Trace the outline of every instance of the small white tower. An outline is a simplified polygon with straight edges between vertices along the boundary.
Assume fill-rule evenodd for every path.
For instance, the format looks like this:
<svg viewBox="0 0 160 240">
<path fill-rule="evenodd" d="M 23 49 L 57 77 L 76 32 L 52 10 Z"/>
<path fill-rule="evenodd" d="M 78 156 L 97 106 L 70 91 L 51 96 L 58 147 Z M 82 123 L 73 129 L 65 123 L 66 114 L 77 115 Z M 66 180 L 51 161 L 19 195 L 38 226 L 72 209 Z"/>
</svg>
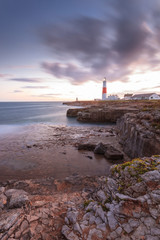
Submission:
<svg viewBox="0 0 160 240">
<path fill-rule="evenodd" d="M 106 83 L 107 85 L 106 80 L 106 79 L 105 76 L 103 82 L 102 95 L 102 100 L 106 100 L 107 99 L 106 94 L 107 96 L 107 90 Z"/>
</svg>

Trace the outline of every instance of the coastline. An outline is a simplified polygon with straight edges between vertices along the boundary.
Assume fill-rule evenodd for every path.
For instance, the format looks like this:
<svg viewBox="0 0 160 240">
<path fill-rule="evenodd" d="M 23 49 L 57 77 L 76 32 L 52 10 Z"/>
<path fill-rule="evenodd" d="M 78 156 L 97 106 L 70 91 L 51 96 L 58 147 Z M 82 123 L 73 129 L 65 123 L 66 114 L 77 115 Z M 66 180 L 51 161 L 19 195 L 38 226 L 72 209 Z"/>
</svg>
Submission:
<svg viewBox="0 0 160 240">
<path fill-rule="evenodd" d="M 102 142 L 107 144 L 112 143 L 116 147 L 120 149 L 121 148 L 116 137 L 115 130 L 113 126 L 106 125 L 106 127 L 75 127 L 55 126 L 47 124 L 35 124 L 28 126 L 22 127 L 18 133 L 7 134 L 0 138 L 0 144 L 1 148 L 0 155 L 0 181 L 13 180 L 21 180 L 37 178 L 53 177 L 59 179 L 64 179 L 64 178 L 74 174 L 83 175 L 97 176 L 108 175 L 110 166 L 113 164 L 105 159 L 104 156 L 96 155 L 90 151 L 78 151 L 76 145 L 80 143 L 88 141 L 96 144 Z"/>
</svg>

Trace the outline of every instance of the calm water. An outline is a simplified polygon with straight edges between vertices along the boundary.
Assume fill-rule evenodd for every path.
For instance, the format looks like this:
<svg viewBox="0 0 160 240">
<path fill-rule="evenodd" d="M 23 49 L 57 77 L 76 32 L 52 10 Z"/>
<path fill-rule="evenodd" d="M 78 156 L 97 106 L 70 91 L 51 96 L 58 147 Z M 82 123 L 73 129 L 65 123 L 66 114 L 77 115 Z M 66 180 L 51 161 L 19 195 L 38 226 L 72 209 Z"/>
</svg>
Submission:
<svg viewBox="0 0 160 240">
<path fill-rule="evenodd" d="M 66 116 L 66 112 L 68 108 L 71 108 L 71 106 L 67 106 L 62 104 L 62 102 L 0 102 L 0 135 L 14 131 L 18 131 L 16 130 L 21 126 L 33 124 L 38 123 L 46 123 L 55 125 L 72 126 L 81 126 L 83 125 L 77 122 L 75 118 L 67 118 Z M 83 124 L 85 126 L 92 126 L 97 124 Z M 104 126 L 103 124 L 100 125 Z"/>
</svg>

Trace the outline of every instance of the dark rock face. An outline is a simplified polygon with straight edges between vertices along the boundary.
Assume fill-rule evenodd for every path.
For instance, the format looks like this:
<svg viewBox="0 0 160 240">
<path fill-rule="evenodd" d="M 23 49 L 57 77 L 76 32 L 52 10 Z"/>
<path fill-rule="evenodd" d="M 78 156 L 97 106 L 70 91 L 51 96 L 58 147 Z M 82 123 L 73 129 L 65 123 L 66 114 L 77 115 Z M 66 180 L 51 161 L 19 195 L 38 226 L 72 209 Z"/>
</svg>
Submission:
<svg viewBox="0 0 160 240">
<path fill-rule="evenodd" d="M 110 107 L 102 107 L 92 106 L 88 108 L 69 109 L 67 111 L 67 117 L 77 117 L 77 120 L 81 122 L 105 122 L 116 123 L 117 119 L 121 117 L 126 113 L 135 112 L 139 111 L 138 110 L 134 108 L 115 107 L 112 106 L 112 108 Z"/>
<path fill-rule="evenodd" d="M 86 150 L 93 151 L 95 149 L 96 145 L 97 144 L 87 143 L 80 143 L 78 146 L 78 150 Z"/>
<path fill-rule="evenodd" d="M 146 156 L 150 156 L 154 154 L 159 154 L 160 150 L 160 138 L 159 129 L 154 127 L 153 123 L 155 122 L 154 119 L 155 117 L 157 120 L 157 113 L 140 113 L 136 114 L 127 114 L 117 121 L 117 125 L 119 137 L 125 153 L 130 157 L 132 158 Z"/>
<path fill-rule="evenodd" d="M 107 159 L 114 160 L 122 160 L 123 158 L 123 154 L 118 150 L 111 146 L 108 146 L 105 152 L 105 154 L 104 154 Z"/>
<path fill-rule="evenodd" d="M 100 143 L 95 147 L 94 152 L 96 154 L 104 155 L 105 154 L 106 148 L 103 143 Z"/>
<path fill-rule="evenodd" d="M 77 117 L 78 112 L 82 111 L 81 110 L 81 108 L 77 108 L 79 109 L 68 109 L 67 111 L 67 115 L 66 113 L 67 117 Z"/>
<path fill-rule="evenodd" d="M 78 150 L 83 150 L 94 151 L 95 155 L 96 154 L 104 155 L 106 159 L 111 160 L 122 160 L 123 158 L 123 153 L 118 150 L 112 146 L 108 144 L 104 144 L 101 142 L 97 144 L 98 145 L 91 143 L 82 143 L 78 144 Z M 88 156 L 87 156 L 87 157 L 91 158 Z"/>
<path fill-rule="evenodd" d="M 97 107 L 86 110 L 80 111 L 79 111 L 77 115 L 77 120 L 81 122 L 105 122 L 116 123 L 117 119 L 118 119 L 124 115 L 126 113 L 135 112 L 139 111 L 137 109 L 125 108 L 95 108 Z"/>
</svg>

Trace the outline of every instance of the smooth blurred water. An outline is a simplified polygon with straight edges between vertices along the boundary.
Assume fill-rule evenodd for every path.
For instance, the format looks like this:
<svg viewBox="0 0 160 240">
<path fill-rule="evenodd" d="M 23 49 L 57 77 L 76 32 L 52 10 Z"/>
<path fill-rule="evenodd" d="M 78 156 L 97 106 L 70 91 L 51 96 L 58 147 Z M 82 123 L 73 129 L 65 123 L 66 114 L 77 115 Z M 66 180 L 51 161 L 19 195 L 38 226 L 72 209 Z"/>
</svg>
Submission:
<svg viewBox="0 0 160 240">
<path fill-rule="evenodd" d="M 66 117 L 66 113 L 67 109 L 72 108 L 71 106 L 67 106 L 62 104 L 62 102 L 0 102 L 0 134 L 8 133 L 13 131 L 17 131 L 18 127 L 21 126 L 39 123 L 43 123 L 56 125 L 71 126 L 98 126 L 100 125 L 98 124 L 86 124 L 78 123 L 75 118 L 68 118 Z M 99 124 L 102 126 L 106 125 L 104 124 Z"/>
</svg>

